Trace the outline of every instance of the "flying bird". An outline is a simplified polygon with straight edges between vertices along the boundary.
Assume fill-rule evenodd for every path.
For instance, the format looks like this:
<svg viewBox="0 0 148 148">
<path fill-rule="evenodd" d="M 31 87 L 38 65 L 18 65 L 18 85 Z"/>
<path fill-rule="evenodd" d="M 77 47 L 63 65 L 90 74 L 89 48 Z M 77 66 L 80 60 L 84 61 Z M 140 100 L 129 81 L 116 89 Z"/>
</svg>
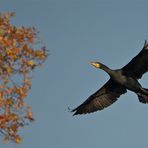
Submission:
<svg viewBox="0 0 148 148">
<path fill-rule="evenodd" d="M 75 113 L 72 115 L 92 113 L 96 111 L 101 110 L 113 104 L 121 95 L 126 93 L 128 89 L 129 90 L 137 94 L 138 98 L 141 103 L 148 103 L 148 89 L 142 87 L 140 83 L 138 81 L 142 76 L 142 75 L 148 71 L 148 44 L 146 40 L 142 49 L 137 56 L 136 56 L 126 65 L 120 69 L 113 70 L 109 68 L 105 65 L 99 62 L 90 62 L 90 64 L 96 68 L 99 68 L 107 72 L 110 77 L 110 78 L 105 85 L 100 88 L 100 89 L 90 96 L 89 96 L 87 100 L 85 101 L 80 105 L 71 111 Z"/>
</svg>

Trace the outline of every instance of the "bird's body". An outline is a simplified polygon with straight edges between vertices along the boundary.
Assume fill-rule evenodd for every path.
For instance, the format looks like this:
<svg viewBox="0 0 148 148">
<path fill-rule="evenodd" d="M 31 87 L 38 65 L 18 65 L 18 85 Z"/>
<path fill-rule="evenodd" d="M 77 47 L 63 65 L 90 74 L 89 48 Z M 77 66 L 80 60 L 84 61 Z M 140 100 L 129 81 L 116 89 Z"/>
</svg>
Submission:
<svg viewBox="0 0 148 148">
<path fill-rule="evenodd" d="M 136 93 L 138 97 L 140 102 L 144 103 L 148 103 L 148 89 L 142 88 L 141 84 L 137 81 L 142 77 L 142 75 L 148 71 L 148 42 L 147 44 L 146 40 L 143 48 L 139 54 L 135 57 L 126 65 L 123 68 L 115 70 L 112 70 L 103 64 L 99 62 L 91 62 L 91 63 L 94 67 L 99 68 L 103 70 L 109 74 L 110 78 L 108 82 L 96 92 L 93 94 L 84 102 L 79 106 L 71 111 L 76 113 L 73 114 L 75 115 L 80 114 L 84 114 L 93 112 L 104 109 L 105 107 L 109 106 L 116 101 L 119 96 L 127 92 L 127 89 Z"/>
<path fill-rule="evenodd" d="M 109 74 L 112 79 L 118 83 L 123 86 L 127 89 L 131 90 L 132 91 L 138 91 L 141 87 L 140 83 L 135 79 L 131 77 L 128 77 L 123 74 L 121 70 L 110 70 L 111 72 Z"/>
</svg>

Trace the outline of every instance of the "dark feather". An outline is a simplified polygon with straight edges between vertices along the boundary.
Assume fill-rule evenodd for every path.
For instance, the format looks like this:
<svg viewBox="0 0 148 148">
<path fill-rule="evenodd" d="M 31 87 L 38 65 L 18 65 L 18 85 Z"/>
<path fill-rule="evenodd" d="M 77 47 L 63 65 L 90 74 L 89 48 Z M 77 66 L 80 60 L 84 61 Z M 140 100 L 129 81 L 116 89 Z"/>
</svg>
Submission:
<svg viewBox="0 0 148 148">
<path fill-rule="evenodd" d="M 73 114 L 75 115 L 80 114 L 84 114 L 94 112 L 98 110 L 100 110 L 104 109 L 104 108 L 109 106 L 115 102 L 120 95 L 126 93 L 126 88 L 116 83 L 114 80 L 110 79 L 105 85 L 92 95 L 91 95 L 86 101 L 76 108 L 71 111 L 76 113 Z"/>
<path fill-rule="evenodd" d="M 146 73 L 148 70 L 148 44 L 146 40 L 143 48 L 140 53 L 136 56 L 126 65 L 122 68 L 123 74 L 129 77 L 133 77 L 135 79 L 140 79 L 144 73 Z"/>
<path fill-rule="evenodd" d="M 136 93 L 138 96 L 138 98 L 140 102 L 145 104 L 148 103 L 148 89 L 144 88 L 142 88 L 141 91 L 140 91 L 137 93 Z"/>
</svg>

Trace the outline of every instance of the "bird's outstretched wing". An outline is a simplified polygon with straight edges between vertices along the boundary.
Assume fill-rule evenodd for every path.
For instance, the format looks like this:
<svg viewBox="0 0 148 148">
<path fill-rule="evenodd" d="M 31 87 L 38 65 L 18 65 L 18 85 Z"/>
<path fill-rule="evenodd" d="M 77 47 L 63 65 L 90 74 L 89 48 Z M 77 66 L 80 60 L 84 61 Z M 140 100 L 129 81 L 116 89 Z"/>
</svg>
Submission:
<svg viewBox="0 0 148 148">
<path fill-rule="evenodd" d="M 132 77 L 136 79 L 140 79 L 144 73 L 148 71 L 148 44 L 146 40 L 143 48 L 138 55 L 133 58 L 129 63 L 122 68 L 122 69 L 124 75 Z"/>
<path fill-rule="evenodd" d="M 76 108 L 71 111 L 76 113 L 73 114 L 75 115 L 80 114 L 84 114 L 93 112 L 104 109 L 105 107 L 109 106 L 115 102 L 120 95 L 126 93 L 126 88 L 125 88 L 122 86 L 118 84 L 112 79 L 110 77 L 110 80 L 101 88 L 96 92 L 89 97 L 86 101 Z"/>
</svg>

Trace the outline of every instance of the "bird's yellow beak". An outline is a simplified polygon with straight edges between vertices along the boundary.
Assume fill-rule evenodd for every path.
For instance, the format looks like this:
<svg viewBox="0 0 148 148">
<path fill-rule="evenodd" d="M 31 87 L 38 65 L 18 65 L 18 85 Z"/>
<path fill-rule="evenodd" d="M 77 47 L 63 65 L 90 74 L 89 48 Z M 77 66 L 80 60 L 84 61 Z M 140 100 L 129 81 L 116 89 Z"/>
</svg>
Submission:
<svg viewBox="0 0 148 148">
<path fill-rule="evenodd" d="M 99 63 L 95 62 L 90 62 L 90 64 L 96 68 L 100 68 L 101 65 Z"/>
</svg>

